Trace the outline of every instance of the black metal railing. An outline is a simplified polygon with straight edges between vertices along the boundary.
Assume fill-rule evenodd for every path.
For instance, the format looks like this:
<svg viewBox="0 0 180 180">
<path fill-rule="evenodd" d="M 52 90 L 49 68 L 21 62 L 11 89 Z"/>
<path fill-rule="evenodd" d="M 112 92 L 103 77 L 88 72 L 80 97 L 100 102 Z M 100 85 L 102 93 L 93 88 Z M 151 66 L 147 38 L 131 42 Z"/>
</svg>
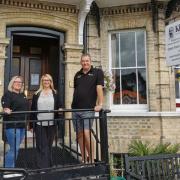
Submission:
<svg viewBox="0 0 180 180">
<path fill-rule="evenodd" d="M 8 168 L 8 172 L 12 169 L 12 172 L 18 168 L 23 169 L 29 174 L 33 174 L 44 172 L 48 173 L 49 172 L 56 171 L 61 172 L 64 179 L 68 179 L 66 177 L 70 177 L 72 179 L 77 177 L 69 173 L 69 170 L 78 171 L 77 178 L 81 176 L 81 172 L 85 176 L 86 169 L 79 170 L 78 167 L 82 167 L 93 168 L 87 170 L 87 176 L 96 175 L 109 176 L 108 153 L 107 121 L 107 114 L 110 110 L 102 110 L 99 115 L 88 118 L 89 123 L 93 118 L 94 120 L 93 126 L 90 132 L 90 146 L 92 149 L 92 140 L 95 141 L 94 145 L 95 155 L 94 157 L 95 161 L 85 162 L 87 164 L 82 164 L 82 158 L 81 154 L 76 137 L 77 135 L 73 128 L 72 123 L 72 118 L 65 118 L 72 115 L 68 114 L 77 111 L 93 111 L 93 109 L 63 109 L 65 110 L 41 111 L 29 111 L 13 112 L 9 115 L 4 113 L 0 113 L 3 118 L 7 116 L 13 116 L 24 115 L 25 119 L 24 121 L 2 121 L 3 132 L 2 137 L 3 135 L 4 143 L 3 148 L 0 149 L 2 156 L 3 162 L 1 162 L 1 167 L 0 172 L 5 172 L 4 170 L 7 168 L 5 164 L 6 160 L 6 154 L 8 150 L 6 135 L 6 131 L 9 124 L 13 125 L 14 137 L 14 147 L 13 151 L 14 163 L 14 167 L 12 168 Z M 37 125 L 42 126 L 45 122 L 47 129 L 53 125 L 54 127 L 53 131 L 54 137 L 53 136 L 52 155 L 52 164 L 48 167 L 38 167 L 36 161 L 38 156 L 36 151 L 38 147 L 37 147 L 35 135 L 36 135 L 35 130 Z M 60 114 L 59 118 L 40 121 L 35 120 L 30 118 L 32 113 L 34 114 L 47 113 L 56 113 Z M 23 122 L 24 126 L 25 134 L 19 150 L 17 149 L 16 144 L 18 139 L 16 135 L 18 131 L 18 124 Z M 43 137 L 39 134 L 39 142 L 43 142 Z M 63 170 L 64 168 L 67 173 L 65 177 Z M 60 133 L 65 135 L 60 137 Z M 97 167 L 97 172 L 93 169 Z M 47 155 L 50 156 L 50 154 Z"/>
</svg>

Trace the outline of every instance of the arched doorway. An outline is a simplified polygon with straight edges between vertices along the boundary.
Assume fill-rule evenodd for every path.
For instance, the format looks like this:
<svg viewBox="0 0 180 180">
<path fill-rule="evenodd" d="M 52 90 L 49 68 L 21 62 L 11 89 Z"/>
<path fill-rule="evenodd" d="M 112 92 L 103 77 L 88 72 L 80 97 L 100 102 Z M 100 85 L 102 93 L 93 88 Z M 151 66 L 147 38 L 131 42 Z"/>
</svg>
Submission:
<svg viewBox="0 0 180 180">
<path fill-rule="evenodd" d="M 64 63 L 64 58 L 61 46 L 64 44 L 64 33 L 48 29 L 36 27 L 26 27 L 7 27 L 7 37 L 10 38 L 10 43 L 7 49 L 7 60 L 5 64 L 5 90 L 7 89 L 8 83 L 12 76 L 16 75 L 20 75 L 24 77 L 25 91 L 29 100 L 31 100 L 33 93 L 38 89 L 39 85 L 39 81 L 42 74 L 47 73 L 51 74 L 54 80 L 55 88 L 58 90 L 61 102 L 64 104 L 64 66 L 63 61 Z"/>
</svg>

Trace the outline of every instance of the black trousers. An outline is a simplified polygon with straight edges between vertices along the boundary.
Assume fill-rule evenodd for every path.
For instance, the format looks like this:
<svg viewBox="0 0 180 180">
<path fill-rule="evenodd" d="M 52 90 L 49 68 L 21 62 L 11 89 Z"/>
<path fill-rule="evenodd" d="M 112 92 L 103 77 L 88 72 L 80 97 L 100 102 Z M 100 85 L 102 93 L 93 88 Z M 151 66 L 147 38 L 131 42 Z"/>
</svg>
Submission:
<svg viewBox="0 0 180 180">
<path fill-rule="evenodd" d="M 35 132 L 36 140 L 37 162 L 37 167 L 41 169 L 42 168 L 47 168 L 52 166 L 53 165 L 52 158 L 52 146 L 53 142 L 56 132 L 56 126 L 52 125 L 53 126 L 46 126 L 36 125 Z"/>
</svg>

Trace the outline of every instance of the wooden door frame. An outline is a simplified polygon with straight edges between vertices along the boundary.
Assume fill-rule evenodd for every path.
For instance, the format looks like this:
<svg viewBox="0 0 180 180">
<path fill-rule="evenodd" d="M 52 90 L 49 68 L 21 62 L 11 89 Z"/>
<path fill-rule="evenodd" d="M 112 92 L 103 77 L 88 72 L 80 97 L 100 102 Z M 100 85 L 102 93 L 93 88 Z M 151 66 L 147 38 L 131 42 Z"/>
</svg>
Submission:
<svg viewBox="0 0 180 180">
<path fill-rule="evenodd" d="M 39 37 L 53 38 L 58 40 L 59 42 L 59 69 L 58 80 L 59 78 L 58 85 L 58 91 L 62 93 L 59 93 L 59 97 L 63 106 L 64 106 L 65 102 L 65 98 L 64 100 L 65 94 L 65 81 L 64 83 L 65 76 L 64 57 L 63 50 L 62 52 L 62 47 L 64 44 L 64 37 L 65 33 L 45 28 L 36 27 L 28 26 L 10 26 L 8 27 L 7 28 L 7 38 L 11 39 L 10 40 L 10 43 L 8 47 L 7 48 L 7 59 L 5 63 L 4 80 L 4 91 L 7 90 L 8 84 L 10 80 L 11 72 L 11 66 L 13 51 L 12 52 L 13 46 L 13 36 L 16 35 L 32 36 Z"/>
</svg>

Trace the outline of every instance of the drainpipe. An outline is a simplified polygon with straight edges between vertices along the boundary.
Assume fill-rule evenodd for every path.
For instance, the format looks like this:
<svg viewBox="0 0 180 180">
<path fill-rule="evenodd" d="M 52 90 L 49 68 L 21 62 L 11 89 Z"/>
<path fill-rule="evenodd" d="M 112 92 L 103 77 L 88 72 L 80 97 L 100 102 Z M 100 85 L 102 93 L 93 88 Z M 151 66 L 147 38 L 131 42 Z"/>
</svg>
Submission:
<svg viewBox="0 0 180 180">
<path fill-rule="evenodd" d="M 152 15 L 152 19 L 153 31 L 155 34 L 157 31 L 157 26 L 158 12 L 157 1 L 155 0 L 151 0 Z"/>
</svg>

